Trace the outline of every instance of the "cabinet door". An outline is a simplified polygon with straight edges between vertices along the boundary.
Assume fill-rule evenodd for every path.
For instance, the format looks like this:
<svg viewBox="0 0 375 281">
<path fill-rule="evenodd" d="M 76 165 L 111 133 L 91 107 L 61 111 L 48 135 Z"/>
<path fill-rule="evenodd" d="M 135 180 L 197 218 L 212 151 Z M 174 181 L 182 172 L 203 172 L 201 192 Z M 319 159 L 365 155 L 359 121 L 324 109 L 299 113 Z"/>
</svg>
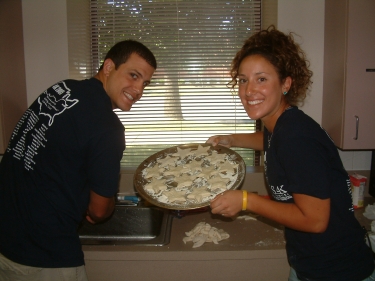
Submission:
<svg viewBox="0 0 375 281">
<path fill-rule="evenodd" d="M 347 55 L 345 84 L 345 95 L 343 149 L 375 149 L 375 0 L 351 0 L 348 5 L 347 32 Z"/>
</svg>

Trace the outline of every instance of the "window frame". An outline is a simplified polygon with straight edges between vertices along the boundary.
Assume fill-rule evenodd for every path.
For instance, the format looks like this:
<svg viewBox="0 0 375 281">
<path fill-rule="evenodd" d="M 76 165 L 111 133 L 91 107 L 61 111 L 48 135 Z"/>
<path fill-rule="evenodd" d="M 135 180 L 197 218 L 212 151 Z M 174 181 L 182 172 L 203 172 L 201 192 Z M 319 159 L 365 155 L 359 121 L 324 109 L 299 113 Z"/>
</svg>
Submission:
<svg viewBox="0 0 375 281">
<path fill-rule="evenodd" d="M 77 58 L 69 64 L 74 66 L 70 67 L 76 70 L 76 74 L 74 78 L 82 79 L 91 77 L 95 74 L 97 70 L 100 65 L 103 58 L 96 49 L 92 47 L 92 43 L 98 42 L 98 34 L 95 30 L 95 24 L 91 20 L 91 16 L 89 16 L 90 22 L 87 26 L 87 18 L 86 18 L 80 22 L 80 32 L 75 32 L 77 33 L 76 40 L 82 39 L 82 31 L 84 28 L 88 28 L 88 32 L 91 34 L 90 45 L 91 43 L 90 52 L 90 61 L 86 65 L 86 69 L 91 70 L 84 75 L 77 70 L 77 68 L 85 65 L 85 63 L 77 63 Z M 124 153 L 124 159 L 129 159 L 135 155 L 137 155 L 144 159 L 154 153 L 167 147 L 167 145 L 156 145 L 152 147 L 139 150 L 131 149 L 131 145 L 129 146 L 128 138 L 126 135 L 127 143 L 127 148 Z M 260 151 L 253 151 L 253 159 L 251 165 L 257 166 L 260 165 Z M 129 164 L 127 164 L 122 161 L 122 167 L 128 167 L 133 168 L 137 166 L 141 161 L 136 162 L 132 162 Z M 255 121 L 253 126 L 255 131 L 261 131 L 261 124 L 259 120 Z M 146 88 L 144 95 L 141 100 L 148 99 L 144 97 L 146 97 L 150 91 L 150 88 Z M 78 15 L 82 17 L 82 10 L 81 12 L 76 12 L 75 20 L 77 25 L 77 21 Z M 128 114 L 115 110 L 115 111 L 119 116 L 121 120 L 122 117 L 120 116 Z M 241 155 L 243 150 L 250 151 L 247 149 L 239 149 L 233 148 Z M 87 54 L 87 34 L 84 36 L 85 42 L 86 50 L 85 54 Z M 247 0 L 250 2 L 257 2 L 260 4 L 262 0 Z M 237 52 L 244 40 L 241 40 L 241 44 L 234 48 Z M 224 87 L 226 82 L 229 82 L 230 78 L 229 73 L 226 81 L 223 85 Z M 88 9 L 90 12 L 90 5 L 85 5 L 84 9 Z M 260 29 L 260 16 L 259 18 L 259 23 L 257 28 L 254 32 Z M 123 121 L 125 128 L 129 127 L 126 122 Z M 69 46 L 69 50 L 73 50 L 74 45 L 77 45 L 77 43 L 72 46 L 73 47 Z M 245 161 L 249 166 L 249 162 L 246 157 L 244 157 Z M 74 5 L 69 3 L 74 1 L 68 1 L 68 8 L 69 10 L 69 5 Z M 92 4 L 95 1 L 91 0 L 88 4 Z M 133 110 L 131 110 L 129 115 L 133 115 Z M 157 79 L 153 79 L 152 83 L 154 83 Z M 230 61 L 227 65 L 229 70 Z M 223 131 L 222 133 L 224 134 L 227 132 Z M 75 6 L 79 5 L 77 2 Z M 125 120 L 126 116 L 122 119 Z M 77 11 L 77 7 L 75 7 L 76 11 Z M 87 61 L 87 55 L 85 57 Z M 80 75 L 85 77 L 79 77 Z M 172 145 L 168 145 L 169 148 Z M 149 47 L 146 43 L 145 45 Z M 156 55 L 156 56 L 158 60 L 158 56 Z M 161 89 L 163 86 L 161 84 Z M 155 73 L 157 74 L 158 70 Z M 245 37 L 242 39 L 246 39 Z"/>
</svg>

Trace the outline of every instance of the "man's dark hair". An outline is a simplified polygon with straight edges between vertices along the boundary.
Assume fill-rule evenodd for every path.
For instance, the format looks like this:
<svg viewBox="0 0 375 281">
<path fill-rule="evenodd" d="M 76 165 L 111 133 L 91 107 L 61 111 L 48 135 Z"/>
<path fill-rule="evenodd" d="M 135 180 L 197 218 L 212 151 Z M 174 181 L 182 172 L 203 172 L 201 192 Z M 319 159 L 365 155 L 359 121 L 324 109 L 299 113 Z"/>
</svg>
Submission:
<svg viewBox="0 0 375 281">
<path fill-rule="evenodd" d="M 119 66 L 127 61 L 131 54 L 135 53 L 141 57 L 151 66 L 155 69 L 157 68 L 157 63 L 154 55 L 146 46 L 139 42 L 134 40 L 125 40 L 117 43 L 109 50 L 104 60 L 104 61 L 109 58 L 113 61 L 115 65 L 115 69 L 118 69 Z M 100 70 L 104 67 L 102 63 Z"/>
</svg>

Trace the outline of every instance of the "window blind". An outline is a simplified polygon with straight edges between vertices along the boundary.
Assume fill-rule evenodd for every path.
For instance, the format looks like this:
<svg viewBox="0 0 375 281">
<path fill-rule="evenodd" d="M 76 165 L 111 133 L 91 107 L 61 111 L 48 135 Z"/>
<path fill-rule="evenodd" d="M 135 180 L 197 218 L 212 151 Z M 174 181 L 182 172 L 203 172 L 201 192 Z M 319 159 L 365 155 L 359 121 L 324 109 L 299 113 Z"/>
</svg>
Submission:
<svg viewBox="0 0 375 281">
<path fill-rule="evenodd" d="M 128 113 L 116 109 L 116 113 L 125 127 L 126 147 L 122 161 L 122 166 L 137 167 L 143 160 L 162 149 L 177 145 L 189 143 L 204 143 L 210 136 L 218 134 L 244 133 L 253 132 L 260 129 L 256 121 L 249 119 L 238 97 L 226 86 L 230 79 L 229 73 L 231 61 L 246 39 L 260 28 L 261 0 L 208 0 L 204 1 L 184 0 L 140 0 L 124 1 L 90 0 L 91 35 L 92 75 L 98 70 L 107 52 L 116 42 L 127 39 L 132 39 L 140 41 L 153 51 L 158 63 L 158 67 L 149 86 L 145 89 L 142 99 L 135 104 Z M 259 160 L 255 152 L 248 149 L 235 149 L 244 159 L 247 165 L 258 165 Z"/>
</svg>

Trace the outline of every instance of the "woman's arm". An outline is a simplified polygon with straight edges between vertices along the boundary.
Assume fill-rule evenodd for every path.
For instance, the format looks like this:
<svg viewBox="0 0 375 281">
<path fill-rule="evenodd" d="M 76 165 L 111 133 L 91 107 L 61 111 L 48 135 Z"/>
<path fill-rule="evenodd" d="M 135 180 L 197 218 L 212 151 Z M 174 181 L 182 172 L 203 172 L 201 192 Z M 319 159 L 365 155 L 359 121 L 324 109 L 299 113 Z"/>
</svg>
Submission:
<svg viewBox="0 0 375 281">
<path fill-rule="evenodd" d="M 256 150 L 260 150 L 260 151 L 264 149 L 263 142 L 263 132 L 254 132 L 256 133 L 242 134 L 220 135 L 210 137 L 206 142 L 206 143 L 210 143 L 214 146 L 218 145 L 218 144 L 229 148 L 232 147 L 237 147 L 248 148 Z"/>
<path fill-rule="evenodd" d="M 325 231 L 328 225 L 330 214 L 330 199 L 322 199 L 302 194 L 293 194 L 293 196 L 295 203 L 283 203 L 271 200 L 260 198 L 255 194 L 249 194 L 250 200 L 248 200 L 248 209 L 260 215 L 268 218 L 285 226 L 296 230 L 315 233 L 321 233 Z"/>
<path fill-rule="evenodd" d="M 295 203 L 283 203 L 267 199 L 264 198 L 253 193 L 248 193 L 247 210 L 253 212 L 290 228 L 301 231 L 315 233 L 321 233 L 325 231 L 329 222 L 330 212 L 330 199 L 322 199 L 302 194 L 293 194 L 293 196 Z M 217 196 L 211 203 L 212 213 L 232 217 L 242 210 L 242 191 L 238 190 L 224 192 L 224 195 Z"/>
</svg>

